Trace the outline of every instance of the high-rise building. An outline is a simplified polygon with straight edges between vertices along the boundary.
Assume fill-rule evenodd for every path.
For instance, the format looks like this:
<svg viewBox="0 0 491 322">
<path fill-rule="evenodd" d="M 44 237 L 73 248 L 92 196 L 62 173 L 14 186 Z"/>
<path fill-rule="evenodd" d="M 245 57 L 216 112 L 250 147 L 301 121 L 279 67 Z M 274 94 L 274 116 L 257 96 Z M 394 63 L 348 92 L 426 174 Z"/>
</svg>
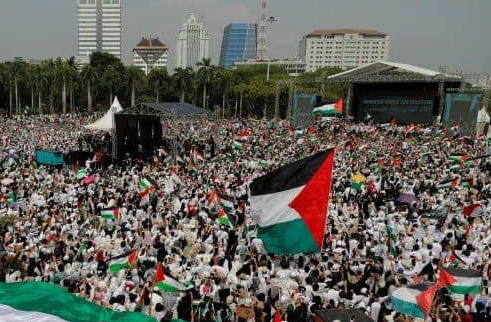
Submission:
<svg viewBox="0 0 491 322">
<path fill-rule="evenodd" d="M 186 23 L 183 24 L 179 32 L 176 48 L 176 67 L 186 68 L 190 67 L 196 70 L 198 62 L 205 58 L 209 58 L 209 38 L 203 22 L 198 21 L 194 13 L 191 13 L 189 18 Z"/>
<path fill-rule="evenodd" d="M 142 37 L 141 41 L 139 42 L 133 50 L 134 55 L 133 60 L 134 65 L 138 67 L 147 75 L 155 68 L 163 68 L 167 67 L 168 57 L 167 53 L 168 49 L 158 38 L 148 38 Z"/>
<path fill-rule="evenodd" d="M 78 56 L 88 56 L 93 52 L 99 51 L 109 53 L 121 59 L 121 0 L 78 0 Z"/>
<path fill-rule="evenodd" d="M 325 67 L 340 67 L 344 69 L 351 68 L 383 60 L 388 60 L 389 56 L 389 47 L 390 39 L 387 34 L 375 30 L 367 29 L 335 29 L 331 30 L 316 30 L 303 37 L 300 43 L 299 57 L 305 61 L 307 71 L 310 72 Z"/>
<path fill-rule="evenodd" d="M 257 53 L 257 34 L 258 28 L 257 24 L 238 23 L 234 23 L 226 26 L 224 30 L 219 65 L 225 67 L 234 67 L 235 62 L 247 60 L 255 58 Z"/>
</svg>

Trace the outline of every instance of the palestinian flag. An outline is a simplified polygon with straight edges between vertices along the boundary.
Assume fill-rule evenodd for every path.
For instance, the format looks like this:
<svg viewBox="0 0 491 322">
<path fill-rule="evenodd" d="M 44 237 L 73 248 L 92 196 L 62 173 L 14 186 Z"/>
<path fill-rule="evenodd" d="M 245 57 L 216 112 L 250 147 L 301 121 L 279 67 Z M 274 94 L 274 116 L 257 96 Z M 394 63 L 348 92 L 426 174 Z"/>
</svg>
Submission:
<svg viewBox="0 0 491 322">
<path fill-rule="evenodd" d="M 480 292 L 482 283 L 482 276 L 479 271 L 475 270 L 468 269 L 464 269 L 453 267 L 446 268 L 440 268 L 440 277 L 439 282 L 440 286 L 446 286 L 449 291 L 453 293 L 460 294 L 477 294 Z"/>
<path fill-rule="evenodd" d="M 454 163 L 461 163 L 465 162 L 468 158 L 468 156 L 466 155 L 451 155 L 449 158 L 450 161 Z"/>
<path fill-rule="evenodd" d="M 110 209 L 105 209 L 101 210 L 101 214 L 100 215 L 101 219 L 110 220 L 117 221 L 115 220 L 119 219 L 120 213 L 120 209 L 118 208 L 112 208 Z"/>
<path fill-rule="evenodd" d="M 332 104 L 328 104 L 314 108 L 313 110 L 313 114 L 317 116 L 327 116 L 325 117 L 334 116 L 338 116 L 343 114 L 343 100 L 341 99 L 336 102 L 336 103 Z"/>
<path fill-rule="evenodd" d="M 226 197 L 222 195 L 219 194 L 219 203 L 220 207 L 226 211 L 227 213 L 231 213 L 234 209 L 234 202 Z"/>
<path fill-rule="evenodd" d="M 77 172 L 77 179 L 79 180 L 84 178 L 87 177 L 87 173 L 85 169 L 79 169 Z"/>
<path fill-rule="evenodd" d="M 454 189 L 458 187 L 459 187 L 459 182 L 460 182 L 458 178 L 450 180 L 446 181 L 445 181 L 437 185 L 437 189 L 448 189 L 452 188 Z"/>
<path fill-rule="evenodd" d="M 110 264 L 109 265 L 109 269 L 111 273 L 118 273 L 120 270 L 132 267 L 136 262 L 138 254 L 138 249 L 135 249 L 127 256 L 122 257 L 111 260 Z"/>
<path fill-rule="evenodd" d="M 243 150 L 244 148 L 243 144 L 237 141 L 234 141 L 233 146 L 234 149 L 239 150 Z"/>
<path fill-rule="evenodd" d="M 164 273 L 163 265 L 160 262 L 157 267 L 154 283 L 156 287 L 165 292 L 174 293 L 183 291 L 187 290 L 187 287 L 183 284 L 168 276 Z"/>
<path fill-rule="evenodd" d="M 139 185 L 140 189 L 139 196 L 143 198 L 144 197 L 150 193 L 153 188 L 153 185 L 146 179 L 142 179 L 140 180 L 139 181 Z"/>
<path fill-rule="evenodd" d="M 426 283 L 416 285 L 397 288 L 392 294 L 390 298 L 392 307 L 398 312 L 410 316 L 423 319 L 427 316 L 437 289 L 437 284 Z"/>
<path fill-rule="evenodd" d="M 11 322 L 85 322 L 90 321 L 113 322 L 119 321 L 132 322 L 155 322 L 153 317 L 139 313 L 131 312 L 117 312 L 94 304 L 80 297 L 75 296 L 59 286 L 53 284 L 42 282 L 21 282 L 19 283 L 0 283 L 0 320 Z"/>
<path fill-rule="evenodd" d="M 227 226 L 231 228 L 233 228 L 233 225 L 228 216 L 225 210 L 223 208 L 219 210 L 218 217 L 218 221 L 220 225 Z"/>
<path fill-rule="evenodd" d="M 251 135 L 250 131 L 249 130 L 245 130 L 243 131 L 238 133 L 237 136 L 237 141 L 244 142 L 248 140 Z"/>
<path fill-rule="evenodd" d="M 251 204 L 252 214 L 258 226 L 258 236 L 263 242 L 268 253 L 281 254 L 314 253 L 319 251 L 322 247 L 322 240 L 324 236 L 330 195 L 335 150 L 331 149 L 314 155 L 291 164 L 283 166 L 272 172 L 253 181 L 250 187 L 251 195 Z"/>
<path fill-rule="evenodd" d="M 471 206 L 464 207 L 463 212 L 464 216 L 469 217 L 479 217 L 483 212 L 483 208 L 481 204 L 475 203 L 477 204 L 469 205 Z"/>
</svg>

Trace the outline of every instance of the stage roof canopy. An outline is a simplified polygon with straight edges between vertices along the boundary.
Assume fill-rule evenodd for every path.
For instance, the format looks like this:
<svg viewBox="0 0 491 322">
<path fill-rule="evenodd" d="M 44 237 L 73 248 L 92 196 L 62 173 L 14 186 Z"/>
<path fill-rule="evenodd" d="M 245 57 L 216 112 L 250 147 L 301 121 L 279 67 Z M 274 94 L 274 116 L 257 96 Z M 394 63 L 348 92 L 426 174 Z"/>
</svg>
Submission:
<svg viewBox="0 0 491 322">
<path fill-rule="evenodd" d="M 332 309 L 330 310 L 322 310 L 316 311 L 316 315 L 322 319 L 322 321 L 327 322 L 339 321 L 342 322 L 350 322 L 353 316 L 353 322 L 375 322 L 371 318 L 364 313 L 361 309 Z"/>
<path fill-rule="evenodd" d="M 171 115 L 175 115 L 179 117 L 186 116 L 205 116 L 213 114 L 210 111 L 189 103 L 169 102 L 165 102 L 163 103 L 144 103 L 143 105 L 159 113 Z"/>
<path fill-rule="evenodd" d="M 448 81 L 461 81 L 462 77 L 458 75 L 449 74 L 420 67 L 408 64 L 393 62 L 379 61 L 371 64 L 364 65 L 327 77 L 328 80 L 359 79 L 390 75 L 394 78 L 400 77 L 401 78 L 410 78 L 410 76 L 429 79 L 442 79 Z"/>
<path fill-rule="evenodd" d="M 120 103 L 119 102 L 117 97 L 115 97 L 113 103 L 107 112 L 100 119 L 93 123 L 85 126 L 85 128 L 92 130 L 104 131 L 108 131 L 108 132 L 115 128 L 114 119 L 114 114 L 122 111 L 123 109 Z"/>
</svg>

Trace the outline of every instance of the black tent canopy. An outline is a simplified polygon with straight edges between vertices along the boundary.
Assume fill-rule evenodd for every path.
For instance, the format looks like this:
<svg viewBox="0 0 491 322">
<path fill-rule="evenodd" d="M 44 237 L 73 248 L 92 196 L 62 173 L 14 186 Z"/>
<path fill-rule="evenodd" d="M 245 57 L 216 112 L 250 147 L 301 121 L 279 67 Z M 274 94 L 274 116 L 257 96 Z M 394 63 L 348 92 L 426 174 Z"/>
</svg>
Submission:
<svg viewBox="0 0 491 322">
<path fill-rule="evenodd" d="M 187 103 L 171 102 L 158 103 L 154 103 L 143 103 L 144 106 L 153 110 L 159 113 L 178 116 L 179 117 L 205 116 L 213 114 L 207 110 L 192 104 Z"/>
</svg>

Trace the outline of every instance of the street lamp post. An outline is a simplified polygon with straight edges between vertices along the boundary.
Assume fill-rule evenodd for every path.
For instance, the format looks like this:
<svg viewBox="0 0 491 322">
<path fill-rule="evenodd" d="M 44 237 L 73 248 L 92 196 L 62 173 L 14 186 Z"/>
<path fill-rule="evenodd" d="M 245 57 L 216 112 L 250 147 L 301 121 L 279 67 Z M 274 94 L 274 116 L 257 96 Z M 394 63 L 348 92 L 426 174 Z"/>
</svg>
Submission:
<svg viewBox="0 0 491 322">
<path fill-rule="evenodd" d="M 269 81 L 270 79 L 270 57 L 268 53 L 267 58 L 267 79 L 265 80 Z M 275 22 L 277 22 L 277 19 L 275 17 L 271 16 L 268 20 L 268 21 L 271 25 Z"/>
</svg>

